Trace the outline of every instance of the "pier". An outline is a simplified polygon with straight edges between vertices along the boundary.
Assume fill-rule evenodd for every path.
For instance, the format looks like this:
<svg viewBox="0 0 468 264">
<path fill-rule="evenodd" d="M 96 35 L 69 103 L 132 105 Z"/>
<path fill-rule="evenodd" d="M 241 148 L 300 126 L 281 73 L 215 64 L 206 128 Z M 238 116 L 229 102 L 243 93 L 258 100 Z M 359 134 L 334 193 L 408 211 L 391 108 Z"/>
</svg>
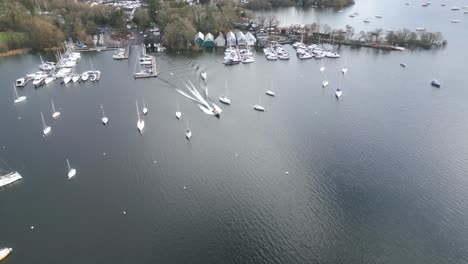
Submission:
<svg viewBox="0 0 468 264">
<path fill-rule="evenodd" d="M 155 56 L 147 55 L 145 46 L 143 43 L 141 53 L 140 62 L 136 62 L 140 64 L 140 71 L 138 72 L 134 72 L 134 77 L 135 79 L 146 78 L 153 78 L 157 77 L 157 69 L 156 60 Z M 146 59 L 150 57 L 151 65 L 150 69 L 146 69 L 150 67 L 144 66 L 142 70 L 141 68 L 141 62 L 142 59 Z M 136 64 L 135 67 L 136 69 Z"/>
</svg>

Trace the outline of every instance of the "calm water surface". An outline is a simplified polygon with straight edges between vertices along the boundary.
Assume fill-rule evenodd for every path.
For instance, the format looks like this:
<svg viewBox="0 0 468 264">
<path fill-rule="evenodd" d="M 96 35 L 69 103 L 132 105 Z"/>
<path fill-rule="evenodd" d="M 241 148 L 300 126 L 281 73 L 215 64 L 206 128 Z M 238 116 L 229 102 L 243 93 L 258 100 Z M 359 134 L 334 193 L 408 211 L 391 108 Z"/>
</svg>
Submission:
<svg viewBox="0 0 468 264">
<path fill-rule="evenodd" d="M 0 159 L 10 169 L 18 170 L 24 178 L 21 182 L 0 190 L 0 246 L 11 246 L 15 250 L 5 263 L 372 263 L 468 263 L 468 136 L 467 71 L 463 56 L 468 36 L 463 13 L 448 10 L 453 5 L 465 6 L 464 1 L 447 1 L 444 9 L 438 0 L 424 10 L 417 1 L 406 7 L 403 1 L 361 1 L 344 12 L 285 9 L 274 11 L 285 24 L 319 21 L 335 26 L 398 28 L 423 26 L 432 31 L 442 31 L 450 44 L 440 50 L 389 53 L 375 50 L 341 48 L 342 60 L 324 60 L 330 85 L 321 89 L 320 60 L 299 61 L 294 55 L 290 61 L 269 62 L 258 52 L 254 64 L 226 67 L 221 64 L 222 51 L 197 54 L 157 55 L 160 78 L 135 81 L 132 76 L 137 49 L 133 48 L 130 61 L 112 61 L 111 52 L 83 54 L 77 71 L 90 70 L 90 61 L 104 73 L 100 82 L 62 86 L 58 82 L 35 90 L 30 84 L 18 92 L 28 97 L 26 104 L 13 105 L 12 83 L 18 77 L 37 70 L 40 58 L 34 54 L 0 59 Z M 232 106 L 224 107 L 221 119 L 203 114 L 193 102 L 179 95 L 182 120 L 176 121 L 176 86 L 181 87 L 180 79 L 201 85 L 199 74 L 205 69 L 208 73 L 209 96 L 216 100 L 224 92 L 227 79 Z M 149 111 L 143 136 L 137 133 L 135 99 L 141 105 L 144 98 Z M 42 137 L 41 110 L 53 131 L 47 138 Z M 73 180 L 67 180 L 66 156 L 79 173 Z M 63 114 L 57 121 L 51 118 L 50 98 Z M 100 124 L 100 104 L 110 119 L 108 128 Z M 364 26 L 362 19 L 381 14 L 383 19 Z M 187 119 L 193 134 L 191 142 L 185 141 L 184 134 Z M 253 112 L 252 106 L 260 101 L 266 107 L 266 113 Z M 345 91 L 341 101 L 335 101 L 334 91 L 339 86 Z M 429 86 L 432 78 L 443 80 L 441 90 Z M 263 92 L 272 88 L 278 97 L 269 99 Z M 346 62 L 349 72 L 342 80 L 340 70 Z M 347 16 L 353 11 L 362 13 L 355 21 Z M 458 17 L 462 20 L 460 24 L 449 24 Z M 409 65 L 405 70 L 398 65 L 404 61 Z"/>
</svg>

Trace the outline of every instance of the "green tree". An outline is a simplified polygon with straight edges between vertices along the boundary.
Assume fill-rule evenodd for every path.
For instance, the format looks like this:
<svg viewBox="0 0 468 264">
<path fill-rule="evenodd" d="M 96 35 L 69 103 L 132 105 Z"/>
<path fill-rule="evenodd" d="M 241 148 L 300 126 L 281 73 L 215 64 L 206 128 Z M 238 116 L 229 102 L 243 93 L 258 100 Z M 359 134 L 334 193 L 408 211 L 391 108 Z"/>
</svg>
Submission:
<svg viewBox="0 0 468 264">
<path fill-rule="evenodd" d="M 139 29 L 145 29 L 149 27 L 150 22 L 150 18 L 148 12 L 145 10 L 140 8 L 135 11 L 135 12 L 133 21 L 136 23 Z"/>
<path fill-rule="evenodd" d="M 168 45 L 171 50 L 184 50 L 189 49 L 191 45 L 192 39 L 196 32 L 196 30 L 191 21 L 184 17 L 179 17 L 168 24 L 165 31 L 166 40 Z"/>
</svg>

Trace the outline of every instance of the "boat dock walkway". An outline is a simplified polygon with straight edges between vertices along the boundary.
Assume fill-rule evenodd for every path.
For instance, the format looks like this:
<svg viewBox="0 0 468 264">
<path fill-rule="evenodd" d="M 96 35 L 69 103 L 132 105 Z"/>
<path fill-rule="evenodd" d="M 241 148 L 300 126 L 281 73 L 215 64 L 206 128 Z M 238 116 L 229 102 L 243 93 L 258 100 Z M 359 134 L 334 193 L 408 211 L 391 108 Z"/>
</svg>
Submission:
<svg viewBox="0 0 468 264">
<path fill-rule="evenodd" d="M 129 58 L 130 50 L 130 44 L 126 45 L 124 56 L 124 59 L 128 59 Z"/>
<path fill-rule="evenodd" d="M 153 56 L 151 56 L 151 70 L 146 73 L 148 74 L 141 74 L 135 73 L 134 76 L 135 79 L 144 78 L 153 78 L 157 77 L 157 71 L 156 62 L 156 58 Z M 145 56 L 150 56 L 148 55 L 147 55 Z"/>
</svg>

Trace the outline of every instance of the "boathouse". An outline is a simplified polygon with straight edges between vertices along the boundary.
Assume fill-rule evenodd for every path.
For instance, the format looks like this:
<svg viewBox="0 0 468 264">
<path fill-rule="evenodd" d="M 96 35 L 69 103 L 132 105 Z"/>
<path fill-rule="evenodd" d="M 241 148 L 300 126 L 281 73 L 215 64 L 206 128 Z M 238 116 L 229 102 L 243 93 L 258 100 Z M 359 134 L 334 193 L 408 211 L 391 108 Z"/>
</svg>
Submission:
<svg viewBox="0 0 468 264">
<path fill-rule="evenodd" d="M 218 36 L 214 41 L 216 47 L 222 47 L 226 46 L 226 38 L 225 40 L 224 35 L 221 31 Z"/>
<path fill-rule="evenodd" d="M 228 31 L 230 32 L 226 33 L 226 42 L 227 46 L 235 46 L 236 44 L 236 38 L 235 34 L 231 31 Z"/>
<path fill-rule="evenodd" d="M 203 47 L 207 48 L 211 48 L 215 46 L 214 40 L 214 36 L 210 33 L 207 33 L 205 36 L 203 44 Z"/>
<path fill-rule="evenodd" d="M 200 32 L 199 31 L 196 35 L 195 33 L 194 41 L 197 45 L 201 47 L 203 45 L 204 41 L 204 34 Z"/>
<path fill-rule="evenodd" d="M 252 33 L 248 32 L 245 34 L 246 44 L 249 46 L 253 46 L 255 45 L 257 41 L 255 37 Z"/>
<path fill-rule="evenodd" d="M 242 45 L 246 45 L 247 44 L 246 42 L 246 38 L 244 34 L 240 31 L 239 31 L 237 32 L 236 33 L 237 45 L 242 46 Z"/>
</svg>

